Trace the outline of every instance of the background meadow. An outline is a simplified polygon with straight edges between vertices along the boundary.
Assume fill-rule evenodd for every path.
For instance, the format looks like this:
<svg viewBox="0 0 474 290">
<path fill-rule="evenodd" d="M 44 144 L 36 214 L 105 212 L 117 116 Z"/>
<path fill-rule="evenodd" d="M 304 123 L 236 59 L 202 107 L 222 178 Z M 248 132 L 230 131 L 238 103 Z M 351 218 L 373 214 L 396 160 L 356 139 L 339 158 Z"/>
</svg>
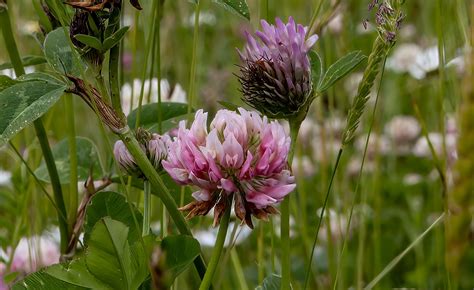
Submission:
<svg viewBox="0 0 474 290">
<path fill-rule="evenodd" d="M 474 6 L 470 0 L 409 0 L 402 7 L 405 16 L 395 43 L 386 61 L 383 76 L 377 80 L 354 141 L 346 148 L 337 171 L 316 246 L 312 252 L 320 213 L 341 141 L 347 115 L 367 62 L 363 62 L 352 72 L 315 100 L 301 129 L 292 166 L 297 182 L 297 190 L 291 194 L 290 219 L 292 285 L 294 289 L 303 289 L 308 264 L 313 256 L 308 289 L 361 289 L 376 278 L 376 289 L 405 288 L 432 289 L 466 289 L 474 287 L 473 207 L 474 194 L 468 180 L 460 190 L 458 175 L 472 181 L 472 165 L 459 166 L 459 161 L 474 164 L 474 155 L 459 155 L 462 141 L 472 145 L 474 116 L 462 112 L 466 105 L 474 106 L 472 83 L 472 21 Z M 137 107 L 141 89 L 146 103 L 157 102 L 159 90 L 162 100 L 190 104 L 213 114 L 227 102 L 248 108 L 242 101 L 238 79 L 240 59 L 236 51 L 245 45 L 244 30 L 255 32 L 261 18 L 273 23 L 276 16 L 285 20 L 290 16 L 307 26 L 315 10 L 320 9 L 316 24 L 319 39 L 313 50 L 318 51 L 325 68 L 351 51 L 359 50 L 367 56 L 377 35 L 367 0 L 291 0 L 248 0 L 250 20 L 232 13 L 211 1 L 204 0 L 197 6 L 189 1 L 162 1 L 162 9 L 157 12 L 152 9 L 154 1 L 142 0 L 143 11 L 137 11 L 125 0 L 122 26 L 131 26 L 122 43 L 120 77 L 122 105 L 126 114 Z M 0 147 L 0 249 L 0 274 L 8 283 L 53 261 L 43 261 L 48 257 L 59 257 L 57 219 L 54 208 L 43 191 L 50 191 L 49 180 L 34 129 L 30 125 L 11 140 L 14 147 L 7 144 Z M 92 168 L 96 183 L 112 181 L 107 189 L 124 192 L 127 200 L 141 208 L 143 201 L 141 190 L 133 187 L 124 188 L 117 180 L 111 149 L 117 137 L 101 129 L 99 118 L 77 97 L 65 96 L 42 117 L 61 177 L 66 205 L 74 204 L 70 197 L 77 189 L 81 198 L 85 191 L 83 185 Z M 229 235 L 214 282 L 214 289 L 275 289 L 273 275 L 280 273 L 279 215 L 267 221 L 254 220 L 255 227 L 252 231 L 232 216 Z M 43 35 L 39 25 L 39 0 L 17 0 L 8 2 L 13 28 L 21 55 L 42 56 Z M 210 217 L 195 217 L 189 221 L 195 237 L 200 242 L 206 261 L 210 257 L 217 232 Z M 177 233 L 159 198 L 152 196 L 152 230 L 160 237 Z M 73 123 L 76 136 L 83 138 L 78 147 L 78 184 L 70 185 L 70 158 L 65 144 Z M 193 268 L 189 268 L 174 281 L 172 289 L 196 289 L 199 279 Z M 169 177 L 166 183 L 177 203 L 182 205 L 191 201 L 190 188 L 181 189 Z M 3 40 L 0 35 L 0 74 L 13 77 Z M 14 248 L 27 253 L 24 264 L 35 264 L 11 270 L 10 262 Z M 450 214 L 467 215 L 468 226 L 448 231 Z M 461 214 L 450 206 L 450 197 L 464 191 Z M 25 68 L 30 72 L 51 71 L 50 65 L 43 63 Z M 69 115 L 66 98 L 71 98 L 74 116 Z M 169 129 L 177 125 L 177 119 L 162 125 Z M 365 139 L 370 130 L 371 137 L 364 155 Z M 32 254 L 43 257 L 31 262 Z M 31 175 L 30 169 L 35 172 L 39 182 Z M 468 130 L 461 132 L 461 122 Z"/>
</svg>

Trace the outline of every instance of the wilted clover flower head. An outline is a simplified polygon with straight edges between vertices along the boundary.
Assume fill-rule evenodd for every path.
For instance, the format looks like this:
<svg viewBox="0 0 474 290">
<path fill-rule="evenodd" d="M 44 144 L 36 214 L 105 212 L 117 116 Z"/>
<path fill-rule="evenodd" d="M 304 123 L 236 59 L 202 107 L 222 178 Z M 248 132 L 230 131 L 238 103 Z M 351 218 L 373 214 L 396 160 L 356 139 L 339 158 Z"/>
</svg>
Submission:
<svg viewBox="0 0 474 290">
<path fill-rule="evenodd" d="M 168 135 L 150 134 L 143 130 L 138 130 L 136 135 L 141 147 L 154 167 L 157 171 L 162 170 L 161 161 L 167 158 L 167 144 L 172 141 Z M 114 146 L 114 156 L 121 169 L 129 175 L 136 176 L 143 178 L 144 176 L 130 153 L 123 142 L 124 141 L 118 140 Z"/>
<path fill-rule="evenodd" d="M 214 207 L 214 225 L 218 224 L 225 209 L 233 197 L 235 214 L 250 227 L 253 227 L 251 215 L 261 219 L 266 219 L 269 214 L 278 212 L 273 206 L 280 201 L 295 188 L 294 178 L 288 168 L 287 159 L 290 146 L 290 139 L 283 128 L 277 121 L 269 122 L 266 117 L 261 117 L 258 113 L 239 108 L 237 112 L 226 110 L 219 110 L 208 128 L 207 123 L 207 114 L 200 110 L 196 113 L 194 121 L 188 130 L 183 120 L 179 125 L 178 134 L 169 145 L 168 158 L 162 162 L 164 168 L 177 183 L 184 185 L 195 185 L 199 189 L 193 193 L 194 201 L 180 209 L 188 212 L 188 219 L 197 215 L 205 215 Z"/>
<path fill-rule="evenodd" d="M 239 78 L 242 88 L 243 100 L 251 106 L 265 114 L 275 117 L 284 118 L 298 113 L 308 98 L 312 90 L 310 61 L 308 56 L 308 52 L 317 40 L 319 36 L 313 35 L 306 39 L 307 28 L 295 23 L 294 19 L 290 17 L 288 23 L 284 24 L 280 19 L 276 17 L 276 25 L 271 25 L 264 20 L 260 21 L 263 31 L 255 31 L 256 39 L 246 31 L 247 43 L 243 51 L 238 51 L 241 59 L 244 63 L 241 67 L 241 74 Z"/>
</svg>

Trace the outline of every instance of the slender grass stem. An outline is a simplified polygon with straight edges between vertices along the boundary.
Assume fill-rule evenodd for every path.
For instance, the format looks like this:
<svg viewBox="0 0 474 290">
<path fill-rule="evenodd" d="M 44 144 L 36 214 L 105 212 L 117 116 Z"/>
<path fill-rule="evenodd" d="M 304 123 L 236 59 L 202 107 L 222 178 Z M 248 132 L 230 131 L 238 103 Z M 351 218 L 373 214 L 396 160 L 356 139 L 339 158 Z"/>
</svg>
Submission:
<svg viewBox="0 0 474 290">
<path fill-rule="evenodd" d="M 36 133 L 45 161 L 48 172 L 50 177 L 57 209 L 57 213 L 61 239 L 61 254 L 66 252 L 69 234 L 67 217 L 67 213 L 59 177 L 54 159 L 41 118 L 39 118 L 34 123 Z M 18 77 L 26 73 L 14 38 L 7 4 L 4 0 L 0 0 L 0 24 L 6 48 L 17 77 Z"/>
<path fill-rule="evenodd" d="M 229 223 L 231 209 L 231 205 L 228 200 L 226 203 L 226 208 L 223 216 L 220 221 L 219 231 L 217 237 L 211 258 L 209 262 L 208 267 L 201 284 L 198 290 L 208 290 L 211 286 L 213 277 L 218 265 L 222 250 L 224 246 L 225 241 L 228 227 Z"/>
<path fill-rule="evenodd" d="M 69 157 L 70 164 L 69 205 L 69 215 L 68 222 L 71 227 L 69 230 L 72 231 L 72 228 L 75 223 L 77 214 L 78 204 L 78 171 L 77 166 L 78 162 L 77 157 L 76 138 L 74 105 L 73 100 L 73 95 L 67 94 L 64 99 L 65 101 L 65 108 L 66 114 L 68 121 L 68 130 L 67 137 L 68 141 Z"/>
<path fill-rule="evenodd" d="M 326 193 L 322 209 L 320 214 L 315 236 L 313 243 L 311 252 L 308 265 L 306 271 L 305 281 L 304 288 L 302 289 L 306 289 L 308 285 L 311 271 L 313 257 L 317 242 L 320 228 L 324 217 L 324 213 L 328 202 L 333 183 L 340 161 L 343 151 L 342 147 L 338 153 L 334 167 Z"/>
<path fill-rule="evenodd" d="M 306 36 L 307 37 L 311 35 L 315 27 L 314 27 L 316 23 L 316 20 L 321 10 L 322 6 L 325 1 L 326 0 L 319 0 L 317 8 L 315 9 L 310 21 L 310 24 L 309 24 Z"/>
<path fill-rule="evenodd" d="M 143 101 L 145 82 L 148 66 L 148 60 L 151 52 L 152 52 L 154 34 L 155 28 L 156 30 L 154 18 L 159 16 L 157 14 L 157 9 L 158 1 L 153 1 L 152 6 L 152 16 L 151 27 L 149 32 L 147 36 L 147 43 L 145 48 L 143 68 L 141 78 L 142 81 L 140 90 L 138 110 L 137 111 L 137 117 L 135 125 L 136 129 L 139 126 L 141 117 L 141 110 Z M 151 81 L 150 79 L 149 90 L 150 92 L 152 88 Z"/>
<path fill-rule="evenodd" d="M 430 226 L 411 243 L 406 249 L 392 260 L 381 272 L 381 273 L 376 276 L 364 289 L 368 290 L 373 288 L 379 281 L 397 265 L 409 251 L 415 247 L 418 243 L 422 241 L 425 236 L 444 219 L 446 213 L 442 213 Z"/>
<path fill-rule="evenodd" d="M 199 21 L 201 5 L 200 0 L 198 0 L 195 6 L 194 32 L 193 33 L 192 56 L 190 72 L 189 89 L 188 112 L 187 110 L 188 116 L 192 111 L 193 105 L 195 100 L 196 92 L 196 78 L 197 56 L 197 51 L 199 36 Z"/>
<path fill-rule="evenodd" d="M 249 289 L 246 282 L 244 273 L 242 269 L 242 266 L 240 262 L 239 257 L 235 249 L 232 249 L 230 253 L 233 266 L 234 266 L 237 277 L 237 279 L 239 283 L 239 289 L 244 290 L 249 290 Z"/>
<path fill-rule="evenodd" d="M 152 207 L 151 198 L 151 184 L 146 179 L 144 182 L 144 210 L 143 225 L 142 236 L 147 236 L 150 232 L 150 220 Z"/>
</svg>

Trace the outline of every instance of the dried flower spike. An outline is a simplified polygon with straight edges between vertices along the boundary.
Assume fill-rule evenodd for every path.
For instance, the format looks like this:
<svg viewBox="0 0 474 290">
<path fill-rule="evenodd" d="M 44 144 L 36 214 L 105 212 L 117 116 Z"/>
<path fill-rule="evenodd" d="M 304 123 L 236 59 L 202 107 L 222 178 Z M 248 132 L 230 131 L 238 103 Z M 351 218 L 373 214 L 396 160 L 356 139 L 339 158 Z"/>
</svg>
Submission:
<svg viewBox="0 0 474 290">
<path fill-rule="evenodd" d="M 193 185 L 199 188 L 193 194 L 195 201 L 185 206 L 181 210 L 188 211 L 188 219 L 197 215 L 205 215 L 214 207 L 214 225 L 218 224 L 226 205 L 231 205 L 227 201 L 233 197 L 236 216 L 252 228 L 253 227 L 251 215 L 264 220 L 270 215 L 278 212 L 273 206 L 280 201 L 295 188 L 294 178 L 288 168 L 287 160 L 291 141 L 284 129 L 277 121 L 270 122 L 255 112 L 249 112 L 239 107 L 239 112 L 224 110 L 218 111 L 208 130 L 207 123 L 207 114 L 200 110 L 196 113 L 194 122 L 188 130 L 185 126 L 185 121 L 180 122 L 178 135 L 169 145 L 168 159 L 162 162 L 164 168 L 177 183 L 185 185 Z"/>
<path fill-rule="evenodd" d="M 291 16 L 286 24 L 276 17 L 276 25 L 271 25 L 264 20 L 260 21 L 264 31 L 256 31 L 257 40 L 246 31 L 247 45 L 243 51 L 238 51 L 241 59 L 244 63 L 241 67 L 241 75 L 239 79 L 242 87 L 243 99 L 246 103 L 265 114 L 273 117 L 284 118 L 296 115 L 303 107 L 310 96 L 312 90 L 310 60 L 307 54 L 319 37 L 315 34 L 306 39 L 307 28 L 295 23 Z"/>
</svg>

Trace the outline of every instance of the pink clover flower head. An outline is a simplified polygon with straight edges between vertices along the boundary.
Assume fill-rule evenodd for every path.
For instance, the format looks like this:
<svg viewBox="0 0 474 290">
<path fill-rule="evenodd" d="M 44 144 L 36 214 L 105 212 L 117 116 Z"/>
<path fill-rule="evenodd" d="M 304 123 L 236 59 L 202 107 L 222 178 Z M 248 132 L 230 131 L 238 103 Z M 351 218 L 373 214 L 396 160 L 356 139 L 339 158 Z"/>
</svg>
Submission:
<svg viewBox="0 0 474 290">
<path fill-rule="evenodd" d="M 315 35 L 306 38 L 307 28 L 295 23 L 293 18 L 289 17 L 288 24 L 283 23 L 280 18 L 275 19 L 276 24 L 272 25 L 261 19 L 262 31 L 256 31 L 255 37 L 246 31 L 247 44 L 243 50 L 238 52 L 243 63 L 240 70 L 241 74 L 239 80 L 242 86 L 243 98 L 245 102 L 263 113 L 273 117 L 284 118 L 298 114 L 312 93 L 311 68 L 308 53 L 319 37 Z"/>
<path fill-rule="evenodd" d="M 186 128 L 185 121 L 180 122 L 177 136 L 168 145 L 168 158 L 162 162 L 164 168 L 177 183 L 184 185 L 194 185 L 199 189 L 192 194 L 195 200 L 180 209 L 188 212 L 188 219 L 198 215 L 205 215 L 214 207 L 214 225 L 217 225 L 229 201 L 233 198 L 234 202 L 234 209 L 237 216 L 250 227 L 253 228 L 251 215 L 261 219 L 267 219 L 269 214 L 273 214 L 278 212 L 273 206 L 283 200 L 295 187 L 295 180 L 288 168 L 287 159 L 291 142 L 283 127 L 276 121 L 271 122 L 257 113 L 239 107 L 238 112 L 226 110 L 219 110 L 208 128 L 207 123 L 208 115 L 201 110 L 196 112 L 195 120 L 191 125 L 190 130 Z"/>
</svg>

